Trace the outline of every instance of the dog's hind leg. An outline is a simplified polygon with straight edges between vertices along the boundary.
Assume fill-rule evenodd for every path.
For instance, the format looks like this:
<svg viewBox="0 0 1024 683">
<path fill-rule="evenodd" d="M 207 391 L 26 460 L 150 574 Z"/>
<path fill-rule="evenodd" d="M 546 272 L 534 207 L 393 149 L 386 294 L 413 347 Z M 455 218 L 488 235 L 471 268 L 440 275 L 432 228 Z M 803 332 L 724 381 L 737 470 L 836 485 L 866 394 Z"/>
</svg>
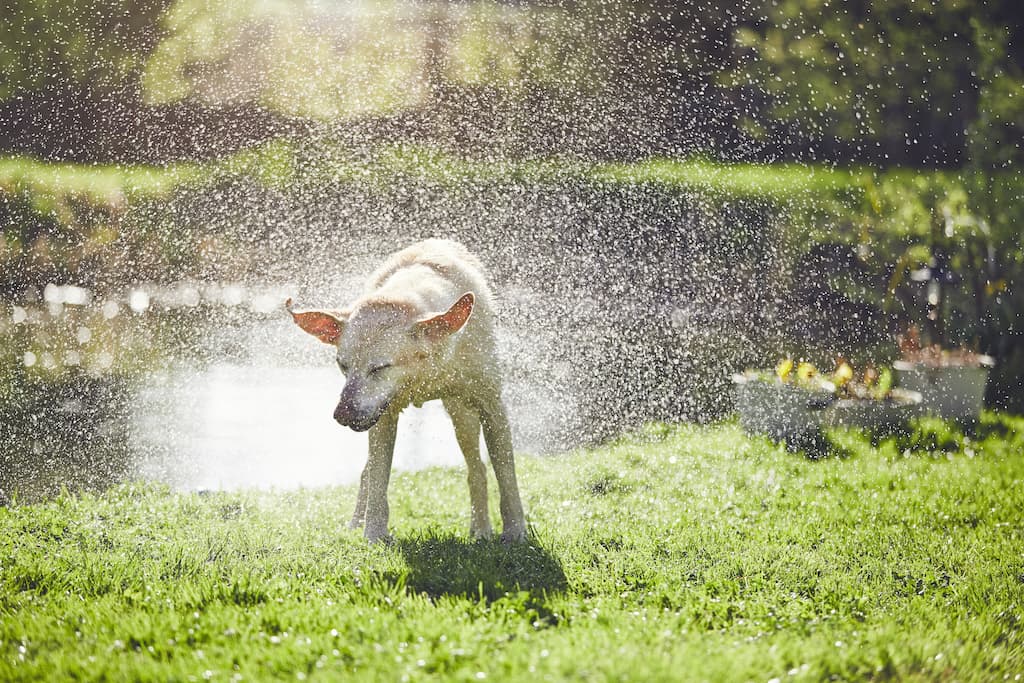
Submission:
<svg viewBox="0 0 1024 683">
<path fill-rule="evenodd" d="M 364 536 L 372 542 L 387 538 L 389 513 L 387 494 L 397 430 L 398 415 L 387 413 L 368 431 L 369 453 L 367 462 L 361 481 L 359 498 L 365 499 L 365 523 Z M 359 514 L 359 499 L 357 499 L 356 515 Z"/>
<path fill-rule="evenodd" d="M 482 407 L 481 420 L 485 442 L 490 460 L 496 476 L 500 498 L 500 509 L 502 520 L 502 540 L 506 542 L 516 542 L 525 540 L 526 532 L 525 519 L 517 483 L 513 454 L 511 431 L 505 408 L 500 398 L 496 396 Z"/>
<path fill-rule="evenodd" d="M 487 472 L 480 456 L 480 433 L 481 425 L 479 415 L 472 406 L 458 401 L 444 400 L 444 405 L 452 420 L 457 441 L 467 465 L 471 507 L 470 534 L 472 538 L 490 538 L 493 533 L 488 511 Z"/>
</svg>

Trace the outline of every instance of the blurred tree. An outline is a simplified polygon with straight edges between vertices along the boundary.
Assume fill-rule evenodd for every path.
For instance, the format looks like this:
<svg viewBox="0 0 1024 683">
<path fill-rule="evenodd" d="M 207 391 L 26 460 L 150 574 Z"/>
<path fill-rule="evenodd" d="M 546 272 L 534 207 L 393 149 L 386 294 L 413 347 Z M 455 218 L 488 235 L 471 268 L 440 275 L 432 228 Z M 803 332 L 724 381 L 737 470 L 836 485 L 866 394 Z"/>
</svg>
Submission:
<svg viewBox="0 0 1024 683">
<path fill-rule="evenodd" d="M 143 74 L 153 52 L 168 38 L 164 19 L 175 0 L 6 0 L 0 27 L 0 150 L 30 154 L 53 160 L 150 162 L 221 155 L 288 130 L 279 116 L 258 106 L 231 104 L 212 109 L 190 100 L 170 106 L 156 106 L 144 100 Z"/>
<path fill-rule="evenodd" d="M 164 19 L 167 36 L 147 61 L 143 81 L 147 102 L 156 105 L 192 99 L 213 107 L 255 103 L 286 115 L 323 120 L 385 113 L 422 104 L 426 88 L 422 66 L 426 36 L 420 28 L 420 9 L 403 3 L 342 3 L 327 7 L 299 0 L 268 3 L 251 0 L 222 4 L 199 0 L 177 0 Z"/>
<path fill-rule="evenodd" d="M 984 169 L 1005 168 L 1023 159 L 1021 146 L 1024 139 L 1024 28 L 1016 14 L 1020 8 L 1005 3 L 989 16 L 974 16 L 971 21 L 972 39 L 978 50 L 976 73 L 979 83 L 977 114 L 968 129 L 970 157 L 975 164 Z"/>
<path fill-rule="evenodd" d="M 87 89 L 95 91 L 116 91 L 137 80 L 146 58 L 160 40 L 159 19 L 172 0 L 5 0 L 0 28 L 0 102 L 44 91 L 51 92 L 61 89 Z"/>
<path fill-rule="evenodd" d="M 1019 112 L 1020 92 L 1010 73 L 1021 73 L 1020 28 L 1006 28 L 1019 9 L 1016 0 L 884 0 L 862 0 L 842 3 L 831 0 L 780 0 L 763 4 L 764 17 L 748 19 L 736 35 L 738 48 L 752 54 L 733 75 L 734 83 L 743 82 L 769 97 L 765 115 L 753 111 L 745 123 L 757 134 L 777 142 L 786 153 L 805 157 L 870 161 L 886 164 L 961 165 L 966 161 L 969 129 L 988 136 L 991 126 L 975 123 L 1007 108 Z"/>
<path fill-rule="evenodd" d="M 143 160 L 215 156 L 315 121 L 354 131 L 353 139 L 409 137 L 486 153 L 536 154 L 567 153 L 596 157 L 704 154 L 727 160 L 824 159 L 885 164 L 962 165 L 970 155 L 994 166 L 1018 159 L 1024 120 L 1022 32 L 1015 0 L 719 0 L 713 3 L 681 3 L 674 0 L 433 0 L 427 1 L 207 0 L 6 0 L 0 31 L 0 147 L 53 158 Z"/>
</svg>

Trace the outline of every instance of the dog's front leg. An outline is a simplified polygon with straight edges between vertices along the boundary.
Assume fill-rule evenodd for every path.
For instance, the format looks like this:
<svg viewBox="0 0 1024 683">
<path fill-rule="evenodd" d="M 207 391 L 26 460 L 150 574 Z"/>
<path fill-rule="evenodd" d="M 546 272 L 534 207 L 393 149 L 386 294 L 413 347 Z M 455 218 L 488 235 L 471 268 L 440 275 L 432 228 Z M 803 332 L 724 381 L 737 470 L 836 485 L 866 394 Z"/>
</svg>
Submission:
<svg viewBox="0 0 1024 683">
<path fill-rule="evenodd" d="M 370 464 L 368 460 L 361 473 L 359 486 L 355 508 L 352 518 L 348 525 L 350 529 L 357 529 L 362 527 L 365 521 L 368 486 L 368 482 L 370 473 Z"/>
<path fill-rule="evenodd" d="M 397 428 L 398 414 L 384 414 L 369 432 L 369 453 L 366 467 L 361 480 L 359 498 L 365 498 L 365 524 L 364 535 L 369 541 L 373 542 L 387 538 L 388 534 L 389 509 L 387 495 Z M 357 499 L 357 516 L 359 512 Z"/>
<path fill-rule="evenodd" d="M 511 432 L 506 411 L 499 396 L 484 406 L 481 412 L 481 419 L 484 437 L 488 452 L 495 474 L 499 490 L 501 515 L 503 528 L 501 537 L 504 542 L 516 542 L 525 540 L 526 532 L 525 520 L 517 483 L 514 462 Z"/>
<path fill-rule="evenodd" d="M 444 399 L 444 405 L 452 420 L 457 440 L 467 465 L 467 478 L 469 487 L 471 508 L 470 527 L 470 536 L 475 539 L 489 538 L 493 535 L 488 509 L 487 472 L 480 456 L 480 418 L 476 409 L 470 404 L 451 399 Z"/>
</svg>

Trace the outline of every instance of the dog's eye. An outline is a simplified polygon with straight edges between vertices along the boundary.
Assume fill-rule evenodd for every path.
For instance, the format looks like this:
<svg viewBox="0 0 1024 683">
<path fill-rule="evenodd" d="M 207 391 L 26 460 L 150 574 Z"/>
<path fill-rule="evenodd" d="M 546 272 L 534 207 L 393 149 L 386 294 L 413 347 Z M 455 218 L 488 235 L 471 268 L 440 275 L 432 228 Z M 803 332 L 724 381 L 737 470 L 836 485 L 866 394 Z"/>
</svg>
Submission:
<svg viewBox="0 0 1024 683">
<path fill-rule="evenodd" d="M 382 371 L 393 366 L 390 364 L 383 364 L 372 367 L 367 374 L 373 375 L 377 374 Z"/>
</svg>

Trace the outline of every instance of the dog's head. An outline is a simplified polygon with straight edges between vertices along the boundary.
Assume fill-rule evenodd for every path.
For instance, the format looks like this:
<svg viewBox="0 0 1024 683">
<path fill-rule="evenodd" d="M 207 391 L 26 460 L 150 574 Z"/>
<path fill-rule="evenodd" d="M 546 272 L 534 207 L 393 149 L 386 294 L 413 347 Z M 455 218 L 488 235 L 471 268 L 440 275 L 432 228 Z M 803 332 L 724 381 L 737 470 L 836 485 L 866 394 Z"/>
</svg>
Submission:
<svg viewBox="0 0 1024 683">
<path fill-rule="evenodd" d="M 445 311 L 425 316 L 416 315 L 416 309 L 407 303 L 371 300 L 362 303 L 350 310 L 292 310 L 290 298 L 286 306 L 298 326 L 324 343 L 337 346 L 337 363 L 346 379 L 334 416 L 335 421 L 356 431 L 367 431 L 378 421 L 395 398 L 405 389 L 429 372 L 432 358 L 436 358 L 440 346 L 454 333 L 461 329 L 469 319 L 474 305 L 474 295 L 470 292 L 463 295 Z"/>
</svg>

